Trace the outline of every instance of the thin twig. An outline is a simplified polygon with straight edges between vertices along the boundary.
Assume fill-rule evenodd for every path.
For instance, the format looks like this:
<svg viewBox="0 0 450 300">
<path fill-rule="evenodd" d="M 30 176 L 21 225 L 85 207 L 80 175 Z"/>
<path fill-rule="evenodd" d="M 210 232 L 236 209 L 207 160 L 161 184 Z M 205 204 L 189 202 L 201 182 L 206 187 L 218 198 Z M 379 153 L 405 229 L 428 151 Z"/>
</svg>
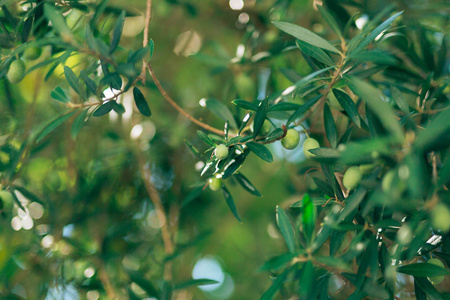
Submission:
<svg viewBox="0 0 450 300">
<path fill-rule="evenodd" d="M 146 8 L 145 23 L 144 31 L 143 36 L 143 47 L 147 46 L 149 42 L 149 29 L 151 18 L 151 14 L 152 0 L 147 0 Z M 146 72 L 147 62 L 143 59 L 143 63 L 140 77 L 142 84 L 145 84 L 146 76 Z"/>
<path fill-rule="evenodd" d="M 218 135 L 223 136 L 225 135 L 224 131 L 213 127 L 196 119 L 193 117 L 179 106 L 168 94 L 165 90 L 160 83 L 153 70 L 150 63 L 148 63 L 147 68 L 155 84 L 164 98 L 168 101 L 171 106 L 173 107 L 184 116 L 192 122 L 206 130 L 207 130 Z"/>
</svg>

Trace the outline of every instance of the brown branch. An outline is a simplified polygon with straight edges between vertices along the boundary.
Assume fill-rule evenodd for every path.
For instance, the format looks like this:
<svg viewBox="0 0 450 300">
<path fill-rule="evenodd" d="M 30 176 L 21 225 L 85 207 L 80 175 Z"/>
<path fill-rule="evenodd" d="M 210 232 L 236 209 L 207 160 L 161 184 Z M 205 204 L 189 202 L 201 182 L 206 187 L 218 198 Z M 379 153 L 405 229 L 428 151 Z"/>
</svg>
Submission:
<svg viewBox="0 0 450 300">
<path fill-rule="evenodd" d="M 166 101 L 180 113 L 192 122 L 206 130 L 207 130 L 218 135 L 223 136 L 225 135 L 224 131 L 213 127 L 196 119 L 193 117 L 179 106 L 168 94 L 165 90 L 160 83 L 153 70 L 150 63 L 148 63 L 147 68 L 155 84 L 164 98 L 166 99 Z"/>
<path fill-rule="evenodd" d="M 143 36 L 143 47 L 146 47 L 149 42 L 149 29 L 151 18 L 151 16 L 152 0 L 147 0 L 146 6 L 145 23 L 144 31 Z M 146 76 L 146 71 L 147 63 L 144 59 L 141 71 L 140 77 L 142 84 L 145 84 Z"/>
</svg>

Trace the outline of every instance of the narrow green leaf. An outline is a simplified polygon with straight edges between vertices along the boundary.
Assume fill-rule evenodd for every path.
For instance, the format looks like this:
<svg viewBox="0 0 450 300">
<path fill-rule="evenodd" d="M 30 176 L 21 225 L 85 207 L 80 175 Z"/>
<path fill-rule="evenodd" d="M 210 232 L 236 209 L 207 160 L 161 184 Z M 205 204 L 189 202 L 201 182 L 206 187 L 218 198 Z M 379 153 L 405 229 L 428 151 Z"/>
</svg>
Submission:
<svg viewBox="0 0 450 300">
<path fill-rule="evenodd" d="M 391 86 L 391 90 L 392 98 L 397 105 L 402 111 L 403 112 L 408 115 L 410 114 L 410 111 L 409 106 L 406 100 L 403 96 L 403 95 L 400 91 L 400 90 L 393 86 Z"/>
<path fill-rule="evenodd" d="M 144 96 L 140 90 L 136 87 L 134 87 L 133 90 L 133 94 L 136 106 L 141 114 L 144 116 L 150 117 L 151 115 L 151 111 Z"/>
<path fill-rule="evenodd" d="M 148 52 L 148 46 L 141 48 L 135 52 L 132 53 L 127 60 L 127 62 L 132 63 L 134 63 L 133 64 L 138 62 L 141 61 Z"/>
<path fill-rule="evenodd" d="M 272 154 L 268 148 L 263 145 L 252 141 L 250 141 L 246 143 L 246 144 L 249 149 L 262 159 L 270 163 L 273 161 L 273 157 Z"/>
<path fill-rule="evenodd" d="M 281 269 L 285 267 L 292 259 L 299 255 L 298 251 L 297 253 L 286 253 L 272 258 L 264 263 L 264 264 L 260 269 L 260 271 L 267 271 L 272 270 L 276 271 Z"/>
<path fill-rule="evenodd" d="M 118 114 L 122 114 L 126 111 L 124 106 L 120 103 L 119 103 L 116 101 L 112 101 L 112 109 Z"/>
<path fill-rule="evenodd" d="M 288 126 L 294 121 L 299 118 L 310 108 L 321 98 L 321 95 L 319 95 L 309 100 L 304 104 L 297 109 L 289 118 L 287 122 L 286 126 Z"/>
<path fill-rule="evenodd" d="M 203 131 L 197 130 L 197 134 L 199 137 L 201 139 L 206 143 L 211 146 L 215 147 L 216 145 L 217 144 L 213 142 Z"/>
<path fill-rule="evenodd" d="M 154 42 L 151 38 L 148 45 L 149 51 L 149 61 L 152 58 L 154 50 Z"/>
<path fill-rule="evenodd" d="M 50 133 L 60 125 L 70 118 L 70 117 L 76 113 L 76 111 L 71 111 L 71 112 L 63 114 L 64 115 L 59 116 L 55 119 L 54 119 L 47 124 L 38 136 L 36 140 L 36 143 L 38 143 Z"/>
<path fill-rule="evenodd" d="M 68 103 L 69 101 L 67 97 L 64 92 L 60 86 L 57 86 L 50 94 L 50 96 L 56 100 L 64 103 Z"/>
<path fill-rule="evenodd" d="M 293 253 L 295 252 L 295 243 L 294 230 L 289 219 L 289 218 L 285 212 L 281 207 L 277 206 L 276 209 L 276 218 L 279 229 L 285 240 L 287 246 L 290 252 Z"/>
<path fill-rule="evenodd" d="M 234 176 L 235 178 L 242 187 L 250 193 L 256 196 L 261 197 L 261 195 L 260 193 L 254 186 L 245 176 L 240 173 L 236 173 Z"/>
<path fill-rule="evenodd" d="M 247 110 L 253 111 L 257 111 L 258 107 L 258 106 L 252 103 L 245 100 L 237 99 L 231 102 L 236 105 L 238 105 L 237 106 Z"/>
<path fill-rule="evenodd" d="M 156 289 L 151 282 L 145 279 L 142 275 L 142 274 L 136 271 L 129 270 L 125 270 L 128 274 L 130 278 L 130 280 L 137 284 L 140 287 L 146 292 L 148 296 L 152 297 L 156 297 L 159 298 L 159 294 Z"/>
<path fill-rule="evenodd" d="M 257 110 L 256 113 L 253 124 L 253 138 L 257 137 L 262 126 L 266 118 L 268 110 L 268 100 L 266 97 L 266 99 L 260 102 Z"/>
<path fill-rule="evenodd" d="M 85 100 L 86 100 L 86 96 L 84 91 L 81 86 L 79 82 L 79 79 L 69 66 L 64 66 L 64 73 L 67 81 L 74 91 L 79 95 Z"/>
<path fill-rule="evenodd" d="M 323 112 L 324 112 L 324 125 L 326 133 L 327 138 L 333 148 L 337 148 L 337 131 L 335 123 L 330 109 L 328 105 L 329 104 L 325 104 Z"/>
<path fill-rule="evenodd" d="M 229 121 L 231 126 L 234 128 L 238 128 L 237 124 L 232 113 L 231 112 L 225 104 L 215 99 L 208 99 L 204 102 L 206 102 L 206 107 L 217 116 L 223 120 L 225 121 Z"/>
<path fill-rule="evenodd" d="M 122 11 L 119 16 L 116 23 L 113 33 L 113 37 L 112 39 L 110 48 L 109 53 L 112 54 L 116 49 L 119 43 L 121 37 L 125 19 L 126 12 L 124 11 Z"/>
<path fill-rule="evenodd" d="M 46 17 L 49 21 L 51 21 L 53 27 L 61 36 L 65 41 L 69 41 L 74 38 L 73 37 L 73 36 L 70 29 L 67 24 L 63 16 L 55 7 L 55 6 L 49 3 L 44 3 L 44 13 Z"/>
<path fill-rule="evenodd" d="M 336 162 L 340 157 L 341 153 L 339 150 L 331 148 L 321 147 L 320 148 L 312 149 L 308 151 L 316 155 L 311 158 L 315 160 L 322 162 L 331 164 Z"/>
<path fill-rule="evenodd" d="M 344 91 L 337 89 L 332 89 L 333 93 L 342 107 L 346 112 L 351 120 L 360 128 L 361 128 L 361 122 L 359 114 L 356 105 L 350 97 Z"/>
<path fill-rule="evenodd" d="M 98 108 L 94 111 L 93 116 L 95 117 L 99 117 L 109 113 L 113 108 L 113 100 L 105 102 L 102 105 L 98 106 Z"/>
<path fill-rule="evenodd" d="M 329 51 L 335 53 L 340 53 L 340 51 L 326 40 L 312 32 L 300 26 L 294 24 L 283 22 L 276 21 L 272 22 L 276 27 L 292 36 L 296 38 L 312 45 Z"/>
<path fill-rule="evenodd" d="M 329 67 L 335 65 L 335 64 L 328 54 L 320 48 L 314 46 L 308 43 L 304 42 L 300 40 L 297 40 L 296 43 L 297 47 L 304 53 L 309 56 L 315 59 Z"/>
<path fill-rule="evenodd" d="M 281 287 L 285 281 L 288 275 L 293 269 L 294 268 L 287 268 L 279 275 L 276 278 L 269 289 L 261 296 L 260 300 L 271 300 L 273 297 Z"/>
<path fill-rule="evenodd" d="M 414 264 L 410 264 L 401 266 L 397 268 L 397 272 L 403 273 L 409 275 L 411 275 L 415 277 L 431 277 L 436 276 L 449 275 L 450 271 L 436 265 L 428 263 L 416 263 Z"/>
<path fill-rule="evenodd" d="M 400 12 L 395 14 L 389 18 L 376 28 L 365 38 L 358 45 L 355 49 L 350 55 L 350 57 L 355 54 L 362 50 L 371 42 L 384 30 L 400 15 L 404 12 L 402 11 Z"/>
<path fill-rule="evenodd" d="M 71 136 L 74 140 L 86 122 L 86 117 L 88 112 L 87 108 L 86 110 L 84 110 L 78 115 L 77 115 L 72 124 L 71 131 Z"/>
<path fill-rule="evenodd" d="M 230 161 L 224 168 L 224 173 L 222 177 L 222 179 L 225 179 L 229 177 L 235 173 L 241 166 L 244 162 L 246 158 L 248 152 L 244 152 L 246 153 L 237 156 Z"/>
<path fill-rule="evenodd" d="M 231 211 L 236 219 L 240 222 L 242 222 L 237 210 L 236 206 L 234 202 L 233 198 L 228 190 L 225 185 L 222 185 L 222 191 L 225 199 Z"/>
<path fill-rule="evenodd" d="M 299 287 L 300 287 L 299 292 L 299 293 L 302 297 L 302 299 L 311 299 L 313 298 L 312 294 L 314 289 L 315 276 L 314 275 L 314 267 L 311 261 L 310 260 L 306 262 L 305 262 L 301 270 L 301 275 Z"/>
<path fill-rule="evenodd" d="M 269 110 L 270 112 L 275 111 L 288 111 L 297 110 L 300 106 L 300 105 L 296 103 L 286 102 L 280 102 L 276 104 L 271 106 L 270 106 Z"/>
<path fill-rule="evenodd" d="M 401 127 L 397 120 L 397 117 L 389 104 L 383 101 L 381 97 L 381 92 L 377 89 L 371 85 L 365 82 L 355 78 L 350 78 L 350 87 L 361 99 L 367 103 L 370 108 L 374 113 L 381 121 L 386 129 L 390 131 L 390 132 L 397 141 L 402 142 L 404 138 L 403 132 Z"/>
<path fill-rule="evenodd" d="M 266 138 L 264 141 L 266 143 L 268 143 L 278 139 L 284 134 L 284 130 L 280 128 L 277 128 L 271 132 Z"/>
<path fill-rule="evenodd" d="M 321 5 L 317 5 L 317 9 L 318 9 L 322 16 L 339 37 L 342 38 L 343 36 L 341 31 L 337 23 L 330 13 L 329 14 L 328 10 Z"/>
<path fill-rule="evenodd" d="M 312 242 L 314 231 L 316 219 L 316 209 L 313 202 L 310 197 L 309 194 L 306 193 L 303 198 L 302 203 L 302 216 L 303 232 L 305 236 L 308 245 Z"/>
<path fill-rule="evenodd" d="M 191 280 L 177 284 L 174 286 L 174 290 L 178 290 L 185 289 L 189 287 L 196 286 L 201 286 L 215 284 L 219 283 L 218 281 L 210 279 L 195 279 Z"/>
<path fill-rule="evenodd" d="M 421 288 L 423 292 L 425 292 L 429 300 L 441 300 L 445 299 L 442 296 L 426 277 L 414 277 L 414 280 L 417 285 Z"/>
</svg>

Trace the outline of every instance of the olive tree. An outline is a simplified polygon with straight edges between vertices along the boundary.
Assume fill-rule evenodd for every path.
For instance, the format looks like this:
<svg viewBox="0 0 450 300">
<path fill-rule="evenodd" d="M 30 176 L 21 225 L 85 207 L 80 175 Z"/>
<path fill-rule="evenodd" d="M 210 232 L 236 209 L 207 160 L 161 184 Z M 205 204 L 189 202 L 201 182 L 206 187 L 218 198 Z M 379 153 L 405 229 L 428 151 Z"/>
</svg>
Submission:
<svg viewBox="0 0 450 300">
<path fill-rule="evenodd" d="M 0 14 L 1 80 L 0 177 L 2 222 L 0 240 L 1 296 L 9 299 L 24 298 L 188 299 L 193 298 L 279 299 L 447 299 L 448 295 L 450 211 L 449 179 L 450 111 L 448 107 L 448 42 L 445 4 L 439 2 L 399 1 L 393 4 L 369 1 L 230 1 L 229 5 L 196 1 L 131 1 L 129 8 L 119 1 L 2 1 Z M 217 251 L 229 262 L 239 293 L 218 295 L 193 288 L 224 284 L 223 279 L 191 277 L 192 265 L 201 254 Z M 173 55 L 171 34 L 198 21 L 211 38 L 200 48 L 199 33 L 189 30 L 178 37 Z M 224 34 L 214 36 L 215 29 Z"/>
</svg>

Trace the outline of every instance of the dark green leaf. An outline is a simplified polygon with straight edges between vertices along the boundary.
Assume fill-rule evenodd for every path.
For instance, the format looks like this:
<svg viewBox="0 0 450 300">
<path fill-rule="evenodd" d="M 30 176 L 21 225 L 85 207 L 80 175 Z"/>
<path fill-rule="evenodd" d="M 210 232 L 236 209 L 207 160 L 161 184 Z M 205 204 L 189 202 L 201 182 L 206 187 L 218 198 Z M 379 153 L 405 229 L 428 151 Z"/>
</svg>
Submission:
<svg viewBox="0 0 450 300">
<path fill-rule="evenodd" d="M 386 129 L 389 130 L 395 139 L 400 142 L 404 140 L 403 132 L 400 125 L 397 120 L 397 117 L 393 111 L 391 106 L 382 100 L 380 91 L 369 84 L 353 77 L 350 81 L 350 86 L 353 92 L 359 96 L 364 101 L 368 104 L 370 108 L 374 113 L 381 121 Z"/>
<path fill-rule="evenodd" d="M 53 4 L 48 3 L 44 3 L 44 11 L 46 18 L 50 21 L 51 21 L 53 27 L 61 36 L 65 41 L 71 41 L 73 38 L 73 36 L 69 27 L 68 27 L 66 22 L 62 14 L 56 10 L 56 9 Z"/>
<path fill-rule="evenodd" d="M 108 101 L 99 106 L 94 112 L 93 115 L 95 117 L 99 117 L 109 113 L 113 108 L 113 102 L 116 102 L 112 100 L 111 100 L 109 101 Z"/>
<path fill-rule="evenodd" d="M 292 259 L 299 255 L 299 253 L 287 253 L 272 258 L 264 263 L 264 264 L 260 269 L 260 271 L 265 271 L 272 270 L 276 271 L 281 269 L 285 267 L 288 263 L 292 261 Z"/>
<path fill-rule="evenodd" d="M 152 39 L 150 39 L 148 46 L 150 55 L 149 57 L 149 61 L 151 59 L 154 51 L 154 43 Z"/>
<path fill-rule="evenodd" d="M 240 222 L 242 222 L 234 202 L 233 198 L 228 190 L 225 186 L 226 185 L 222 185 L 222 191 L 225 199 L 231 211 L 236 219 Z"/>
<path fill-rule="evenodd" d="M 177 284 L 174 286 L 174 290 L 178 290 L 185 289 L 192 286 L 199 286 L 215 284 L 219 283 L 218 281 L 210 279 L 194 279 L 181 283 Z"/>
<path fill-rule="evenodd" d="M 434 117 L 426 128 L 418 133 L 416 140 L 414 145 L 417 149 L 426 151 L 430 149 L 436 144 L 442 143 L 443 139 L 445 140 L 445 136 L 450 133 L 450 109 L 446 109 L 435 116 Z"/>
<path fill-rule="evenodd" d="M 340 157 L 340 151 L 336 149 L 330 148 L 321 147 L 319 148 L 308 150 L 316 156 L 311 157 L 313 158 L 312 159 L 322 162 L 327 163 L 335 163 Z"/>
<path fill-rule="evenodd" d="M 87 108 L 86 110 L 84 110 L 79 114 L 77 116 L 74 120 L 72 124 L 71 131 L 71 136 L 74 140 L 84 125 L 86 121 L 86 117 L 88 112 Z"/>
<path fill-rule="evenodd" d="M 271 300 L 273 297 L 281 287 L 285 281 L 288 275 L 293 269 L 291 268 L 287 268 L 278 276 L 276 278 L 269 289 L 261 296 L 260 300 Z"/>
<path fill-rule="evenodd" d="M 64 103 L 68 103 L 70 101 L 67 98 L 67 97 L 61 87 L 57 86 L 50 94 L 50 96 L 56 100 L 57 100 Z"/>
<path fill-rule="evenodd" d="M 148 296 L 152 297 L 156 297 L 159 298 L 159 294 L 153 285 L 147 280 L 143 277 L 141 273 L 131 270 L 125 270 L 128 274 L 130 278 L 130 280 L 137 284 L 140 287 L 146 292 Z"/>
<path fill-rule="evenodd" d="M 324 125 L 327 138 L 333 148 L 337 148 L 337 131 L 335 123 L 330 109 L 328 105 L 329 104 L 325 104 L 323 112 L 324 114 Z"/>
<path fill-rule="evenodd" d="M 294 230 L 289 219 L 289 218 L 285 212 L 281 207 L 277 206 L 276 209 L 276 217 L 278 226 L 280 231 L 283 236 L 288 248 L 291 253 L 295 253 L 295 243 Z"/>
<path fill-rule="evenodd" d="M 392 85 L 391 90 L 392 98 L 397 105 L 405 114 L 409 115 L 410 113 L 410 111 L 409 106 L 406 100 L 403 96 L 403 95 L 400 91 L 400 90 L 393 86 Z"/>
<path fill-rule="evenodd" d="M 125 110 L 124 106 L 116 101 L 112 101 L 113 104 L 112 109 L 118 114 L 122 114 L 126 111 Z"/>
<path fill-rule="evenodd" d="M 258 109 L 257 109 L 253 124 L 253 138 L 257 137 L 262 126 L 266 118 L 268 110 L 268 99 L 265 99 L 259 103 Z"/>
<path fill-rule="evenodd" d="M 150 117 L 151 115 L 151 111 L 144 96 L 140 90 L 136 87 L 134 87 L 133 90 L 133 94 L 136 106 L 141 114 L 144 116 Z"/>
<path fill-rule="evenodd" d="M 258 107 L 258 106 L 252 103 L 245 100 L 237 99 L 233 101 L 232 102 L 232 103 L 244 109 L 252 111 L 257 111 Z"/>
<path fill-rule="evenodd" d="M 70 67 L 66 66 L 64 66 L 64 73 L 67 81 L 74 91 L 79 95 L 85 100 L 86 100 L 86 96 L 79 82 L 79 80 L 77 76 L 75 74 Z"/>
<path fill-rule="evenodd" d="M 415 277 L 430 277 L 437 276 L 446 275 L 450 274 L 450 271 L 436 265 L 427 263 L 417 263 L 413 264 L 410 264 L 401 266 L 397 268 L 397 272 L 403 273 L 409 275 L 411 275 Z"/>
<path fill-rule="evenodd" d="M 296 38 L 312 45 L 329 51 L 335 53 L 340 53 L 338 49 L 332 45 L 327 41 L 321 37 L 310 31 L 304 28 L 297 25 L 285 22 L 274 21 L 273 23 L 276 27 L 292 36 Z"/>
<path fill-rule="evenodd" d="M 312 299 L 312 295 L 314 288 L 315 277 L 314 272 L 314 267 L 311 261 L 308 261 L 304 263 L 304 264 L 301 271 L 300 286 L 299 292 L 302 297 L 302 299 Z"/>
<path fill-rule="evenodd" d="M 415 283 L 419 286 L 422 291 L 425 292 L 429 300 L 443 300 L 442 296 L 430 282 L 427 278 L 423 277 L 414 277 L 414 279 Z"/>
<path fill-rule="evenodd" d="M 250 193 L 256 196 L 261 197 L 261 195 L 259 192 L 253 185 L 245 176 L 240 173 L 236 173 L 234 176 L 240 185 L 246 190 Z"/>
<path fill-rule="evenodd" d="M 262 159 L 270 163 L 273 161 L 273 157 L 272 154 L 269 149 L 267 149 L 264 145 L 251 141 L 246 143 L 247 147 L 258 156 Z"/>
<path fill-rule="evenodd" d="M 361 126 L 361 122 L 359 114 L 356 105 L 350 97 L 344 91 L 337 89 L 332 89 L 333 93 L 337 99 L 338 101 L 347 113 L 350 119 L 360 128 Z"/>
<path fill-rule="evenodd" d="M 328 11 L 328 10 L 321 5 L 317 5 L 317 9 L 318 9 L 322 16 L 339 37 L 342 38 L 342 33 L 336 21 Z"/>
<path fill-rule="evenodd" d="M 71 112 L 61 115 L 49 122 L 41 132 L 36 139 L 36 143 L 38 143 L 50 133 L 59 126 L 67 120 L 77 112 L 75 111 L 71 111 Z"/>
<path fill-rule="evenodd" d="M 309 100 L 304 104 L 297 109 L 289 118 L 287 122 L 286 126 L 288 126 L 294 121 L 298 118 L 299 118 L 311 107 L 321 98 L 321 95 L 319 95 Z"/>
<path fill-rule="evenodd" d="M 215 147 L 216 145 L 217 144 L 213 142 L 208 136 L 208 135 L 203 132 L 204 131 L 197 130 L 197 134 L 199 137 L 201 139 L 206 143 L 211 146 Z"/>
<path fill-rule="evenodd" d="M 304 53 L 309 56 L 315 59 L 329 67 L 331 66 L 335 66 L 335 64 L 328 54 L 324 51 L 322 49 L 297 39 L 296 43 L 297 47 Z"/>
<path fill-rule="evenodd" d="M 286 111 L 297 110 L 300 106 L 300 105 L 296 103 L 286 102 L 281 102 L 274 105 L 269 108 L 269 111 Z"/>
<path fill-rule="evenodd" d="M 109 53 L 113 53 L 116 49 L 119 43 L 121 37 L 125 19 L 125 15 L 126 15 L 125 11 L 122 11 L 118 18 L 113 32 L 113 36 Z"/>
<path fill-rule="evenodd" d="M 147 53 L 149 49 L 147 48 L 149 47 L 145 47 L 141 48 L 135 52 L 131 54 L 127 60 L 127 62 L 132 63 L 137 63 L 137 62 L 142 60 Z"/>
<path fill-rule="evenodd" d="M 357 53 L 362 50 L 371 42 L 397 18 L 403 11 L 393 15 L 376 28 L 360 43 L 358 45 L 355 49 L 351 54 L 351 55 L 355 55 Z"/>
<path fill-rule="evenodd" d="M 277 128 L 274 130 L 266 137 L 265 142 L 266 143 L 268 143 L 278 139 L 284 134 L 284 130 L 280 128 Z"/>
</svg>

